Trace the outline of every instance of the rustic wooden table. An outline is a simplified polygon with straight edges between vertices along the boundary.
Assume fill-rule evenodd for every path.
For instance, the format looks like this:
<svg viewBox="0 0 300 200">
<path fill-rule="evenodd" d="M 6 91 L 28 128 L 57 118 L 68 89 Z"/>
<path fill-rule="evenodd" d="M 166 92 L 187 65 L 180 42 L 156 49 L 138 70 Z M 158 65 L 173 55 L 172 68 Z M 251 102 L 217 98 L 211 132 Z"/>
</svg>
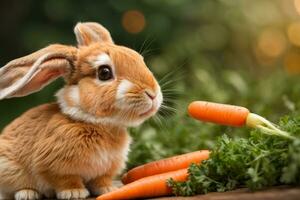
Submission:
<svg viewBox="0 0 300 200">
<path fill-rule="evenodd" d="M 233 191 L 225 192 L 217 192 L 211 193 L 204 195 L 200 195 L 189 197 L 167 197 L 155 198 L 151 198 L 151 200 L 173 200 L 171 199 L 178 200 L 232 200 L 300 200 L 300 187 L 276 186 L 278 187 L 273 187 L 268 189 L 254 192 L 251 192 L 247 189 L 238 189 Z M 95 200 L 95 198 L 91 198 L 88 200 Z"/>
</svg>

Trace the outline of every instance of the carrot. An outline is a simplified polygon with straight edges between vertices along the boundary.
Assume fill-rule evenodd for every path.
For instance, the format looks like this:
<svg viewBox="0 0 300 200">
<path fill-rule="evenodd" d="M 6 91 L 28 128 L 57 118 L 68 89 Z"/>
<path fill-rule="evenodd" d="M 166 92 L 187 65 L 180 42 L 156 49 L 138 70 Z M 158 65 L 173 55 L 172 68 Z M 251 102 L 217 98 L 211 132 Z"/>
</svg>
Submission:
<svg viewBox="0 0 300 200">
<path fill-rule="evenodd" d="M 195 101 L 190 104 L 188 108 L 188 111 L 191 116 L 199 120 L 216 123 L 218 124 L 234 126 L 241 126 L 245 125 L 249 113 L 250 113 L 248 109 L 243 107 L 238 106 L 221 104 L 202 101 Z"/>
<path fill-rule="evenodd" d="M 141 166 L 139 166 L 130 170 L 130 171 L 123 175 L 122 179 L 122 183 L 127 184 L 141 178 L 153 175 L 186 168 L 192 163 L 200 163 L 200 162 L 209 158 L 209 151 L 207 150 L 200 150 L 202 151 L 197 151 L 176 156 L 156 161 L 151 162 Z"/>
<path fill-rule="evenodd" d="M 270 134 L 274 134 L 290 139 L 294 139 L 294 136 L 291 136 L 288 132 L 281 130 L 275 125 L 266 119 L 261 116 L 254 113 L 250 113 L 248 109 L 244 107 L 216 103 L 201 101 L 195 101 L 190 104 L 188 108 L 188 112 L 192 117 L 197 119 L 203 121 L 211 122 L 224 125 L 235 126 L 241 126 L 245 125 L 249 127 L 254 128 L 260 129 L 263 133 Z"/>
<path fill-rule="evenodd" d="M 167 180 L 171 178 L 175 180 L 176 181 L 186 181 L 188 176 L 188 172 L 187 169 L 183 169 L 179 170 L 155 175 L 146 177 L 133 182 L 126 185 L 116 190 L 109 193 L 104 194 L 96 198 L 98 199 L 95 200 L 117 200 L 128 199 L 143 198 L 163 196 L 171 195 L 172 194 L 172 190 L 171 189 L 167 184 Z"/>
</svg>

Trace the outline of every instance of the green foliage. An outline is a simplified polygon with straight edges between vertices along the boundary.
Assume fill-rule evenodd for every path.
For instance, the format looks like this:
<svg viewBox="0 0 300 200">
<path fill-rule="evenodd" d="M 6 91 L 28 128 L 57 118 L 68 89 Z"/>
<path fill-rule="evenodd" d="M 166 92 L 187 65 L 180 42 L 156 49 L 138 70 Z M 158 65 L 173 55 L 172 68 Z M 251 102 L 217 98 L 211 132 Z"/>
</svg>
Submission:
<svg viewBox="0 0 300 200">
<path fill-rule="evenodd" d="M 213 147 L 213 141 L 209 138 L 213 138 L 213 130 L 217 130 L 212 126 L 205 126 L 206 130 L 201 132 L 204 128 L 197 122 L 186 117 L 180 117 L 176 117 L 170 118 L 161 125 L 157 125 L 157 122 L 153 123 L 148 123 L 138 128 L 132 129 L 131 131 L 133 138 L 133 142 L 131 148 L 131 152 L 129 155 L 129 160 L 127 164 L 127 168 L 129 169 L 142 164 L 155 160 L 178 154 L 185 153 L 196 150 L 201 149 L 209 149 Z M 219 127 L 219 130 L 224 130 L 224 127 Z M 203 140 L 200 138 L 205 138 Z M 197 142 L 190 142 L 195 141 Z"/>
<path fill-rule="evenodd" d="M 192 164 L 189 169 L 189 179 L 185 182 L 176 182 L 171 180 L 167 183 L 173 188 L 173 192 L 177 195 L 181 195 L 185 196 L 217 191 L 226 191 L 241 187 L 247 187 L 253 190 L 261 189 L 268 186 L 284 184 L 300 184 L 300 115 L 294 115 L 296 116 L 283 118 L 280 122 L 280 128 L 297 137 L 291 141 L 291 140 L 276 136 L 265 135 L 258 130 L 251 131 L 249 138 L 238 138 L 232 139 L 225 135 L 219 138 L 216 143 L 208 160 L 204 161 L 200 164 Z"/>
</svg>

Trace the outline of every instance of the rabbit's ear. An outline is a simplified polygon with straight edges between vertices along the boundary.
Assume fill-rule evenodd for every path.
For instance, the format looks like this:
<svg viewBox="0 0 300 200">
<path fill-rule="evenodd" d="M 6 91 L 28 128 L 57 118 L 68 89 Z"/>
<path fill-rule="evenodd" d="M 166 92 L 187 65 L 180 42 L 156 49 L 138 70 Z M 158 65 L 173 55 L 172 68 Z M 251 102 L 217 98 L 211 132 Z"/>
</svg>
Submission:
<svg viewBox="0 0 300 200">
<path fill-rule="evenodd" d="M 97 23 L 91 22 L 88 22 L 84 23 L 77 23 L 77 24 L 74 29 L 74 30 L 77 40 L 79 46 L 87 46 L 93 43 L 100 42 L 104 42 L 113 43 L 113 41 L 110 34 L 108 30 L 101 25 Z"/>
<path fill-rule="evenodd" d="M 57 78 L 61 76 L 66 75 L 71 72 L 73 66 L 73 62 L 76 58 L 77 48 L 61 45 L 51 45 L 47 47 L 29 55 L 18 59 L 13 60 L 0 69 L 0 99 L 22 96 L 32 93 L 41 89 L 49 83 Z"/>
</svg>

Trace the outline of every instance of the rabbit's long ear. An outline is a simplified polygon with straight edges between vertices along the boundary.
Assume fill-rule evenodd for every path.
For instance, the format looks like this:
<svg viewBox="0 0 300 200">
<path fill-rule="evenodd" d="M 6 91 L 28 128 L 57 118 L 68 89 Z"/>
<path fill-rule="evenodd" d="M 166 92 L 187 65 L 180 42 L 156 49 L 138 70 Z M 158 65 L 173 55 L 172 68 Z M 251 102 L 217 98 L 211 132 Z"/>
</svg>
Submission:
<svg viewBox="0 0 300 200">
<path fill-rule="evenodd" d="M 77 48 L 61 45 L 51 45 L 47 47 L 38 51 L 27 56 L 16 59 L 10 62 L 0 69 L 0 99 L 22 96 L 32 93 L 41 89 L 46 85 L 57 78 L 61 76 L 66 75 L 71 72 L 73 65 L 73 61 L 75 61 L 77 52 Z"/>
<path fill-rule="evenodd" d="M 79 46 L 87 46 L 93 43 L 100 42 L 104 42 L 113 43 L 113 41 L 110 34 L 108 30 L 101 25 L 97 23 L 93 22 L 87 22 L 85 23 L 79 23 L 75 26 L 74 30 L 77 40 Z"/>
</svg>

